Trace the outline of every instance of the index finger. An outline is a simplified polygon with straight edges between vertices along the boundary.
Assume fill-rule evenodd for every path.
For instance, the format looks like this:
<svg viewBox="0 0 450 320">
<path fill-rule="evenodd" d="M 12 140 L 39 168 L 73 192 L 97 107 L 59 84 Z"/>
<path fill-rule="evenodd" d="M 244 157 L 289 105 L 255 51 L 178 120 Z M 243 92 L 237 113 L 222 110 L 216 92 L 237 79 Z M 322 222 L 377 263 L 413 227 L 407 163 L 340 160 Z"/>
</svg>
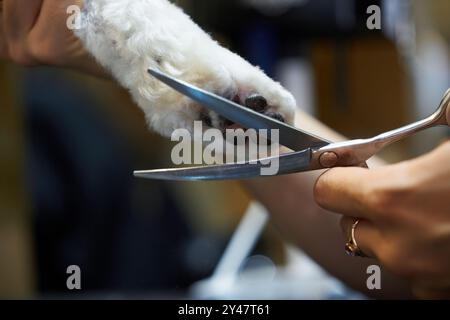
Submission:
<svg viewBox="0 0 450 320">
<path fill-rule="evenodd" d="M 447 107 L 447 120 L 449 127 L 450 125 L 450 107 Z"/>
<path fill-rule="evenodd" d="M 368 184 L 372 178 L 369 170 L 364 168 L 353 167 L 347 168 L 333 168 L 324 173 L 317 181 L 314 188 L 314 195 L 317 203 L 325 209 L 356 218 L 363 218 L 371 220 L 371 216 L 366 204 L 367 193 Z"/>
</svg>

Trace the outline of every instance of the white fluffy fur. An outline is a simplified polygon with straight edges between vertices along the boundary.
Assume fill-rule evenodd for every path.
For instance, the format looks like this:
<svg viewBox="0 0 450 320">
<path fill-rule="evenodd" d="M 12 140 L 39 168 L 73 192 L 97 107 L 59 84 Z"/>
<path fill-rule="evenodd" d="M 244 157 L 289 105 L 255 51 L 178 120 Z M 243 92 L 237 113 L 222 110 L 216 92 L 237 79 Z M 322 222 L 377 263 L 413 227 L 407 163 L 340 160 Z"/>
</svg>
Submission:
<svg viewBox="0 0 450 320">
<path fill-rule="evenodd" d="M 201 107 L 146 74 L 149 67 L 156 68 L 210 91 L 229 97 L 246 95 L 250 93 L 260 93 L 267 99 L 272 110 L 281 113 L 288 122 L 292 122 L 295 104 L 294 98 L 277 83 L 270 79 L 259 69 L 253 66 L 237 55 L 222 47 L 200 28 L 181 10 L 167 0 L 86 0 L 82 15 L 82 27 L 77 34 L 91 54 L 97 59 L 100 64 L 110 71 L 120 84 L 129 90 L 137 104 L 142 108 L 151 127 L 162 135 L 170 136 L 174 129 L 185 128 L 192 130 L 193 121 L 200 119 Z M 214 127 L 220 127 L 218 117 L 210 113 Z"/>
</svg>

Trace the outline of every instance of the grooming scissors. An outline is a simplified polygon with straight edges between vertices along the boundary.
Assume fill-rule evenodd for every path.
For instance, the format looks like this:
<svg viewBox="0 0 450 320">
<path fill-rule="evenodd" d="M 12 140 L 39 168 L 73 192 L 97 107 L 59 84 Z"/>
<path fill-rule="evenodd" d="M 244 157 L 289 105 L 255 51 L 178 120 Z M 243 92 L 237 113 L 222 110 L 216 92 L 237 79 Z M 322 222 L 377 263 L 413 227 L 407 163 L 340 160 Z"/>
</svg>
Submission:
<svg viewBox="0 0 450 320">
<path fill-rule="evenodd" d="M 222 116 L 244 127 L 257 130 L 264 129 L 279 129 L 279 143 L 294 152 L 278 155 L 279 166 L 278 175 L 339 167 L 358 166 L 365 166 L 365 162 L 385 147 L 393 143 L 413 135 L 420 131 L 437 126 L 448 126 L 446 114 L 450 101 L 450 89 L 446 91 L 438 108 L 433 114 L 424 119 L 394 130 L 389 131 L 368 139 L 351 140 L 335 143 L 330 142 L 315 135 L 266 116 L 212 93 L 206 91 L 154 69 L 148 69 L 149 74 L 186 96 Z M 261 176 L 261 170 L 270 158 L 242 163 L 154 170 L 138 171 L 133 172 L 136 177 L 152 179 L 186 181 L 245 179 Z"/>
</svg>

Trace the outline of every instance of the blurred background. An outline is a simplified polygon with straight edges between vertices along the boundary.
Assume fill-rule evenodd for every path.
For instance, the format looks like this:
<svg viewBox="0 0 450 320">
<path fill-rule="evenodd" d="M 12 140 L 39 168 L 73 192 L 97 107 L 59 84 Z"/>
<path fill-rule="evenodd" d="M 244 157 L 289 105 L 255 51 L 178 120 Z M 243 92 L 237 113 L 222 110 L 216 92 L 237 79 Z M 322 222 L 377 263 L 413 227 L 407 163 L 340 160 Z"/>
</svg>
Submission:
<svg viewBox="0 0 450 320">
<path fill-rule="evenodd" d="M 137 180 L 132 177 L 133 170 L 170 166 L 170 143 L 148 131 L 143 115 L 132 103 L 127 93 L 112 82 L 64 70 L 48 68 L 27 69 L 0 61 L 0 298 L 72 297 L 66 286 L 68 265 L 79 265 L 82 271 L 81 297 L 112 297 L 327 298 L 352 298 L 358 296 L 324 273 L 299 250 L 288 247 L 272 226 L 265 227 L 265 209 L 253 204 L 245 190 L 237 182 L 203 183 L 175 183 Z M 450 39 L 450 0 L 378 0 L 231 0 L 223 1 L 181 0 L 177 2 L 203 27 L 222 43 L 257 65 L 285 86 L 297 97 L 298 106 L 349 138 L 366 137 L 394 128 L 432 112 L 450 83 L 449 43 Z M 445 128 L 425 132 L 387 149 L 381 156 L 390 161 L 401 161 L 429 151 L 450 135 Z M 366 23 L 369 16 L 366 11 L 371 4 L 381 6 L 381 30 L 368 30 Z M 235 278 L 248 281 L 224 281 L 225 268 L 231 269 Z M 244 214 L 244 221 L 227 250 L 231 238 Z"/>
</svg>

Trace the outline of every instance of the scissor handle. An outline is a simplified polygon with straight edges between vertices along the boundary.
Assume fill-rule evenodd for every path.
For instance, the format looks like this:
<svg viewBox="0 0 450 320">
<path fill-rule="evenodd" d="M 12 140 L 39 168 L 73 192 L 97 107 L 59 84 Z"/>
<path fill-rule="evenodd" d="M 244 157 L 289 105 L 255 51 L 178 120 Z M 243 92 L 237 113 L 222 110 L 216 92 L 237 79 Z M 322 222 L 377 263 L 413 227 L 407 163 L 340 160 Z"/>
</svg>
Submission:
<svg viewBox="0 0 450 320">
<path fill-rule="evenodd" d="M 334 143 L 318 149 L 313 150 L 311 166 L 315 169 L 319 169 L 343 166 L 360 166 L 385 147 L 395 142 L 416 134 L 416 133 L 432 127 L 445 125 L 449 126 L 447 119 L 447 112 L 450 107 L 450 89 L 448 89 L 444 95 L 438 108 L 432 115 L 424 119 L 397 129 L 383 133 L 370 139 L 366 139 L 352 140 L 338 143 Z"/>
</svg>

